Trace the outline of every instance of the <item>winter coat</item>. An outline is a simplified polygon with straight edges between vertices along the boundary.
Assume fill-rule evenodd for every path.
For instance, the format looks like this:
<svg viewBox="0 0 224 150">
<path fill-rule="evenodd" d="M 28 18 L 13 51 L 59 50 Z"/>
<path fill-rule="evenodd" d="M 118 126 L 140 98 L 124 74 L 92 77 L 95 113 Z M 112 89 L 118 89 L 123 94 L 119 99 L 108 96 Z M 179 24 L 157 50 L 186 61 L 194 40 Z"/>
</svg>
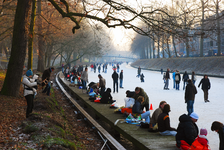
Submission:
<svg viewBox="0 0 224 150">
<path fill-rule="evenodd" d="M 139 101 L 135 101 L 135 103 L 132 108 L 132 113 L 135 114 L 142 114 L 143 113 L 141 103 Z"/>
<path fill-rule="evenodd" d="M 51 68 L 48 68 L 50 69 L 46 69 L 43 73 L 42 77 L 42 86 L 44 86 L 46 84 L 44 83 L 43 82 L 45 79 L 49 81 L 50 79 L 50 75 L 52 71 L 51 72 Z"/>
<path fill-rule="evenodd" d="M 208 149 L 208 141 L 206 136 L 204 135 L 199 135 L 197 138 L 198 142 L 202 145 L 207 147 Z"/>
<path fill-rule="evenodd" d="M 170 121 L 169 114 L 167 113 L 161 113 L 158 117 L 158 121 L 157 119 L 158 124 L 158 128 L 159 132 L 163 132 L 167 130 L 171 131 L 175 131 L 177 130 L 171 127 L 170 126 Z"/>
<path fill-rule="evenodd" d="M 158 108 L 153 112 L 152 117 L 150 121 L 153 126 L 154 124 L 158 123 L 157 119 L 158 121 L 158 116 L 162 113 L 162 109 L 160 108 Z"/>
<path fill-rule="evenodd" d="M 224 125 L 221 131 L 218 131 L 220 142 L 219 146 L 219 150 L 224 150 Z"/>
<path fill-rule="evenodd" d="M 104 78 L 102 76 L 99 80 L 99 87 L 101 88 L 105 88 L 106 82 Z"/>
<path fill-rule="evenodd" d="M 110 93 L 111 93 L 111 90 L 109 89 L 107 89 L 104 93 L 100 101 L 101 103 L 108 104 L 112 104 L 113 102 L 112 97 Z"/>
<path fill-rule="evenodd" d="M 144 102 L 141 104 L 144 105 L 149 104 L 149 98 L 145 91 L 141 88 L 140 87 L 140 91 L 137 95 L 136 92 L 133 97 L 136 101 L 139 96 L 143 96 L 144 98 Z"/>
<path fill-rule="evenodd" d="M 170 79 L 170 75 L 168 70 L 167 69 L 165 76 L 166 81 L 168 79 Z"/>
<path fill-rule="evenodd" d="M 177 72 L 176 71 L 175 78 L 176 83 L 178 83 L 179 84 L 181 80 L 180 74 L 181 73 Z"/>
<path fill-rule="evenodd" d="M 180 116 L 179 119 L 180 122 L 177 129 L 176 140 L 177 143 L 180 143 L 180 140 L 184 140 L 186 142 L 190 145 L 194 142 L 195 139 L 198 135 L 198 129 L 197 125 L 193 122 L 189 116 L 185 114 L 184 114 Z"/>
<path fill-rule="evenodd" d="M 186 71 L 183 75 L 182 81 L 183 79 L 184 83 L 185 81 L 186 83 L 189 78 L 189 76 Z"/>
<path fill-rule="evenodd" d="M 173 72 L 172 76 L 173 78 L 173 80 L 175 80 L 175 76 L 176 72 Z"/>
<path fill-rule="evenodd" d="M 123 80 L 123 72 L 120 72 L 120 79 Z"/>
<path fill-rule="evenodd" d="M 29 76 L 28 78 L 25 74 L 23 77 L 22 83 L 24 87 L 24 96 L 31 95 L 33 95 L 36 91 L 37 90 L 33 87 L 36 86 L 37 86 L 37 82 L 33 82 L 33 80 L 31 79 L 29 79 Z"/>
<path fill-rule="evenodd" d="M 141 68 L 138 68 L 137 73 L 140 74 L 141 72 Z"/>
<path fill-rule="evenodd" d="M 88 82 L 88 72 L 87 71 L 83 71 L 82 76 L 81 74 L 81 79 L 84 81 Z"/>
<path fill-rule="evenodd" d="M 112 75 L 113 80 L 116 81 L 117 81 L 119 77 L 118 76 L 117 72 L 115 70 Z"/>
<path fill-rule="evenodd" d="M 202 90 L 208 90 L 212 87 L 211 86 L 210 82 L 208 78 L 207 79 L 203 78 L 203 80 L 202 78 L 198 86 L 199 88 L 202 83 Z"/>
<path fill-rule="evenodd" d="M 195 98 L 195 94 L 197 94 L 197 90 L 193 83 L 188 83 L 190 84 L 187 84 L 185 91 L 185 101 L 192 100 L 196 99 Z"/>
</svg>

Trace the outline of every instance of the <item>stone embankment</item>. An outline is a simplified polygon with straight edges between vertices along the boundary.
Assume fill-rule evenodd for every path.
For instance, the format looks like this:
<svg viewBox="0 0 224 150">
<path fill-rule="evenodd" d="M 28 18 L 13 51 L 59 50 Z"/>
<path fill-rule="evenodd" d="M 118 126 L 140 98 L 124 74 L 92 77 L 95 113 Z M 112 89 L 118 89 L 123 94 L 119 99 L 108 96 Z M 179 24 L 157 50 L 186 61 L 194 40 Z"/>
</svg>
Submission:
<svg viewBox="0 0 224 150">
<path fill-rule="evenodd" d="M 162 68 L 164 72 L 168 68 L 170 68 L 171 71 L 175 70 L 179 70 L 181 74 L 182 73 L 185 71 L 187 71 L 190 75 L 193 70 L 198 75 L 202 75 L 206 74 L 210 76 L 217 77 L 223 77 L 224 79 L 224 57 L 220 56 L 222 57 L 202 57 L 180 58 L 170 58 L 150 59 L 146 59 L 138 60 L 130 65 L 136 68 L 140 66 L 143 69 L 158 71 L 160 71 Z"/>
</svg>

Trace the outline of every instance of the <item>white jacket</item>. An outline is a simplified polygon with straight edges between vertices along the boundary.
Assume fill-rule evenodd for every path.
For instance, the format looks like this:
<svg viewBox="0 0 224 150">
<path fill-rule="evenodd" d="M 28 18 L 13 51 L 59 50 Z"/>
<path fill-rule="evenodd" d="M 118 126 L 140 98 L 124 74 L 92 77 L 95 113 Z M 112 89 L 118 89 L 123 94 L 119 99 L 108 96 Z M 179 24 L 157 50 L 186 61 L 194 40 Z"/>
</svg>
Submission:
<svg viewBox="0 0 224 150">
<path fill-rule="evenodd" d="M 33 82 L 35 81 L 32 79 L 29 80 L 27 76 L 25 75 L 24 74 L 22 82 L 24 89 L 24 96 L 25 96 L 36 93 L 36 89 L 34 88 L 33 87 L 33 86 L 37 86 L 37 82 Z M 32 89 L 27 89 L 30 88 Z"/>
</svg>

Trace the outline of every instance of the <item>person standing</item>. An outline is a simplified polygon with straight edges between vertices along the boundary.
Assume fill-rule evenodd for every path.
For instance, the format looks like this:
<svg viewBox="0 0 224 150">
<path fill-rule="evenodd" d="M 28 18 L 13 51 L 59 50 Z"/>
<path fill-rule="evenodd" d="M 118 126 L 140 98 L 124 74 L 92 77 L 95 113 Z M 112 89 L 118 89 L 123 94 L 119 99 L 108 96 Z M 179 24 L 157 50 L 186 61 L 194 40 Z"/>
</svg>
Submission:
<svg viewBox="0 0 224 150">
<path fill-rule="evenodd" d="M 214 121 L 211 126 L 211 130 L 217 132 L 219 135 L 220 144 L 219 145 L 219 150 L 224 150 L 224 127 L 223 123 L 216 121 Z"/>
<path fill-rule="evenodd" d="M 119 72 L 120 67 L 119 64 L 117 64 L 117 70 L 118 74 Z"/>
<path fill-rule="evenodd" d="M 123 88 L 123 70 L 121 70 L 119 78 L 120 78 L 120 88 Z"/>
<path fill-rule="evenodd" d="M 30 114 L 31 112 L 32 114 L 33 106 L 34 95 L 36 92 L 36 88 L 35 90 L 34 86 L 37 86 L 37 82 L 33 82 L 33 80 L 31 79 L 33 75 L 33 73 L 31 69 L 29 69 L 23 77 L 22 83 L 24 86 L 24 96 L 27 102 L 26 118 L 28 118 Z"/>
<path fill-rule="evenodd" d="M 135 76 L 139 78 L 141 73 L 141 69 L 139 65 L 137 72 L 137 76 Z"/>
<path fill-rule="evenodd" d="M 175 77 L 176 71 L 175 69 L 172 75 L 173 81 L 173 87 L 175 90 L 175 82 L 176 84 Z"/>
<path fill-rule="evenodd" d="M 54 70 L 54 67 L 50 67 L 50 68 L 45 70 L 42 75 L 42 87 L 46 85 L 45 89 L 41 92 L 44 93 L 48 92 L 47 93 L 48 97 L 50 95 L 51 83 L 50 78 L 51 72 L 55 71 Z"/>
<path fill-rule="evenodd" d="M 105 64 L 105 73 L 107 73 L 107 64 Z"/>
<path fill-rule="evenodd" d="M 137 100 L 139 96 L 143 96 L 144 98 L 144 102 L 141 103 L 142 109 L 142 111 L 145 107 L 146 111 L 149 111 L 149 98 L 145 91 L 141 88 L 140 87 L 136 87 L 135 89 L 135 93 L 133 97 L 136 101 Z"/>
<path fill-rule="evenodd" d="M 193 107 L 195 96 L 196 93 L 197 95 L 197 90 L 193 83 L 192 83 L 191 79 L 188 79 L 188 83 L 185 90 L 185 103 L 187 103 L 187 107 L 188 115 L 190 115 L 193 111 L 194 113 Z"/>
<path fill-rule="evenodd" d="M 168 85 L 169 87 L 169 82 L 170 76 L 169 72 L 170 70 L 168 67 L 165 75 L 165 81 L 164 90 L 169 90 Z"/>
<path fill-rule="evenodd" d="M 161 135 L 170 135 L 175 136 L 177 133 L 175 128 L 170 127 L 170 117 L 169 119 L 170 105 L 168 104 L 166 104 L 163 109 L 162 111 L 163 111 L 158 117 L 158 131 L 159 131 Z"/>
<path fill-rule="evenodd" d="M 194 141 L 195 139 L 198 135 L 199 131 L 197 126 L 196 123 L 199 118 L 197 114 L 194 112 L 189 115 L 191 116 L 184 114 L 179 117 L 179 121 L 180 121 L 177 129 L 177 133 L 175 137 L 176 139 L 176 144 L 178 148 L 181 148 L 184 142 L 188 143 L 190 146 Z"/>
<path fill-rule="evenodd" d="M 98 73 L 100 73 L 101 67 L 99 63 L 98 69 Z"/>
<path fill-rule="evenodd" d="M 192 71 L 192 74 L 191 79 L 194 85 L 195 85 L 196 79 L 197 79 L 194 71 Z"/>
<path fill-rule="evenodd" d="M 189 78 L 187 71 L 184 72 L 186 73 L 184 73 L 182 78 L 183 84 L 183 90 L 185 90 L 185 84 L 187 84 L 187 81 Z"/>
<path fill-rule="evenodd" d="M 180 73 L 177 69 L 175 75 L 176 89 L 177 90 L 179 90 L 179 85 L 181 80 Z"/>
<path fill-rule="evenodd" d="M 83 89 L 87 89 L 86 85 L 88 82 L 88 68 L 85 68 L 85 69 L 82 73 L 81 77 L 83 85 Z"/>
<path fill-rule="evenodd" d="M 115 93 L 115 88 L 116 86 L 116 90 L 118 94 L 118 78 L 119 78 L 117 73 L 116 70 L 115 70 L 112 75 L 113 83 L 113 93 Z"/>
<path fill-rule="evenodd" d="M 140 81 L 143 82 L 144 82 L 144 77 L 145 77 L 143 73 L 140 75 Z"/>
<path fill-rule="evenodd" d="M 101 76 L 101 74 L 98 75 L 99 80 L 99 84 L 100 92 L 99 92 L 101 96 L 102 96 L 105 90 L 106 83 L 105 79 Z"/>
<path fill-rule="evenodd" d="M 96 73 L 96 65 L 95 63 L 93 67 L 94 69 L 94 73 Z"/>
<path fill-rule="evenodd" d="M 211 85 L 207 75 L 204 75 L 204 78 L 202 78 L 198 86 L 198 89 L 202 83 L 202 89 L 204 93 L 204 100 L 205 102 L 209 102 L 208 97 L 208 91 L 211 87 Z"/>
</svg>

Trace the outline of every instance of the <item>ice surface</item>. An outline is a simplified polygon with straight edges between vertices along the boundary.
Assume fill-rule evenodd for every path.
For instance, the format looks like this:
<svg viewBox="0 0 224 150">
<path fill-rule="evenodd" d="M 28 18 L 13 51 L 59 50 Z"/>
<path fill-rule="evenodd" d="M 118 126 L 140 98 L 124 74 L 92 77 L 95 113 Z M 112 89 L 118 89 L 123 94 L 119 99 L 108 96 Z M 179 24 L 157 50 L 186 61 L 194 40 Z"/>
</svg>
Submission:
<svg viewBox="0 0 224 150">
<path fill-rule="evenodd" d="M 101 73 L 102 77 L 106 79 L 106 87 L 112 88 L 112 95 L 113 99 L 117 102 L 119 106 L 124 106 L 124 99 L 126 95 L 125 93 L 127 89 L 128 90 L 134 91 L 135 87 L 139 86 L 145 90 L 149 97 L 149 103 L 152 104 L 154 110 L 150 110 L 151 115 L 155 109 L 158 108 L 160 101 L 165 100 L 170 105 L 171 109 L 170 115 L 171 127 L 177 128 L 179 121 L 179 116 L 185 113 L 187 114 L 186 105 L 184 98 L 183 82 L 180 83 L 180 91 L 173 89 L 173 84 L 172 73 L 170 73 L 169 88 L 171 90 L 163 90 L 164 84 L 163 79 L 163 75 L 159 72 L 145 70 L 141 70 L 145 77 L 145 82 L 141 82 L 140 78 L 136 77 L 137 73 L 137 69 L 130 66 L 124 63 L 120 66 L 120 70 L 123 69 L 123 89 L 119 88 L 118 93 L 113 93 L 113 87 L 112 72 L 113 74 L 112 66 L 108 65 L 107 73 L 103 73 L 101 68 Z M 197 87 L 202 77 L 203 76 L 197 76 L 197 80 L 195 84 L 198 92 L 195 97 L 194 110 L 199 116 L 199 120 L 197 122 L 198 128 L 205 128 L 209 131 L 207 136 L 209 141 L 210 148 L 213 150 L 219 150 L 219 138 L 216 132 L 211 131 L 211 125 L 213 121 L 217 121 L 224 122 L 223 116 L 224 114 L 223 109 L 224 105 L 223 94 L 224 83 L 224 79 L 220 78 L 209 77 L 211 84 L 211 88 L 209 91 L 209 95 L 208 97 L 210 101 L 209 103 L 205 103 L 203 99 L 203 91 Z M 99 82 L 98 75 L 98 69 L 95 74 L 89 67 L 89 82 Z M 196 73 L 197 75 L 197 70 L 194 70 Z M 181 76 L 182 79 L 182 73 Z"/>
</svg>

